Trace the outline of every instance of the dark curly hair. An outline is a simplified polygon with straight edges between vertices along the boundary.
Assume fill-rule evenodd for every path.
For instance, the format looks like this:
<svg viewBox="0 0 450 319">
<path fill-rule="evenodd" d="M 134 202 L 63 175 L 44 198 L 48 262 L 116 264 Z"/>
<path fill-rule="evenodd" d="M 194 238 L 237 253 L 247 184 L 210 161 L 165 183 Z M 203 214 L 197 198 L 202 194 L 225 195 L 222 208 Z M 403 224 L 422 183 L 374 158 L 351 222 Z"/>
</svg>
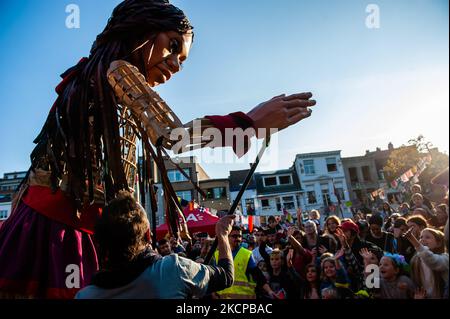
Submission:
<svg viewBox="0 0 450 319">
<path fill-rule="evenodd" d="M 101 217 L 96 224 L 95 231 L 95 237 L 99 245 L 100 261 L 106 267 L 114 265 L 116 266 L 125 264 L 133 260 L 138 254 L 142 246 L 148 243 L 149 226 L 149 222 L 145 211 L 136 201 L 130 193 L 121 190 L 116 198 L 106 205 L 104 209 Z"/>
</svg>

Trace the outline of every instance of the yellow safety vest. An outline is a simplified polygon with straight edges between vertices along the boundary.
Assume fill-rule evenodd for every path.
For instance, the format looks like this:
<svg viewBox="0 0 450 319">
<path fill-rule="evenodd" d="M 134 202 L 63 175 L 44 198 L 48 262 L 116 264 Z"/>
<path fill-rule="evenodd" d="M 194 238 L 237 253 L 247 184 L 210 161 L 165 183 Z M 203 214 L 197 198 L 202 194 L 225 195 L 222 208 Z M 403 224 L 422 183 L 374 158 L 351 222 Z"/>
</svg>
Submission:
<svg viewBox="0 0 450 319">
<path fill-rule="evenodd" d="M 248 263 L 252 255 L 251 251 L 241 247 L 238 252 L 234 258 L 234 282 L 231 287 L 216 293 L 223 299 L 256 299 L 255 289 L 256 285 L 254 281 L 247 278 L 246 273 Z M 218 251 L 216 251 L 215 255 L 216 265 L 218 262 Z"/>
</svg>

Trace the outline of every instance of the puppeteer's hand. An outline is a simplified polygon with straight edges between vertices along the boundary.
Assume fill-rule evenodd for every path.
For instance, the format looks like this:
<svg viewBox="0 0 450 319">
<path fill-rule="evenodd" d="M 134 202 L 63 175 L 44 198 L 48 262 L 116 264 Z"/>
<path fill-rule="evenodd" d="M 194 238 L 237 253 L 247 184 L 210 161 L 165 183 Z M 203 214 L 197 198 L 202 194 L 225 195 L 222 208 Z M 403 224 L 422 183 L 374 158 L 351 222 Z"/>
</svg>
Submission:
<svg viewBox="0 0 450 319">
<path fill-rule="evenodd" d="M 272 129 L 282 130 L 302 120 L 311 116 L 312 111 L 307 108 L 316 105 L 316 100 L 311 100 L 312 96 L 312 93 L 301 93 L 288 96 L 284 95 L 277 96 L 266 102 L 260 104 L 247 114 L 253 121 L 256 129 L 264 129 L 267 131 L 261 135 L 261 132 L 257 132 L 259 138 L 263 138 Z"/>
<path fill-rule="evenodd" d="M 231 231 L 236 215 L 229 215 L 222 217 L 216 224 L 215 230 L 217 236 L 226 237 L 228 236 Z"/>
</svg>

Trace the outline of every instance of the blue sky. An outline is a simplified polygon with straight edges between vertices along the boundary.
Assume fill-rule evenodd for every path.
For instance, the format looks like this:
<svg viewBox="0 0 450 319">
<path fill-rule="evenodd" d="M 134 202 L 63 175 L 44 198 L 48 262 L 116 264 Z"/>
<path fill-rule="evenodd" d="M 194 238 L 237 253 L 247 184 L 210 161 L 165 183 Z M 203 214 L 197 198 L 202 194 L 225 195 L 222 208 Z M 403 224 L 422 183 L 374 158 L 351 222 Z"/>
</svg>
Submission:
<svg viewBox="0 0 450 319">
<path fill-rule="evenodd" d="M 363 155 L 366 149 L 385 148 L 390 141 L 398 146 L 421 133 L 441 149 L 448 152 L 449 79 L 448 0 L 399 0 L 393 1 L 331 0 L 178 0 L 172 2 L 184 10 L 195 27 L 196 36 L 191 55 L 182 72 L 157 90 L 184 122 L 203 115 L 224 114 L 240 110 L 245 112 L 276 95 L 307 91 L 313 92 L 318 103 L 311 118 L 277 135 L 278 143 L 272 144 L 272 151 L 261 169 L 274 169 L 290 167 L 297 153 L 342 150 L 342 156 Z M 117 1 L 108 0 L 0 1 L 0 39 L 2 46 L 0 53 L 0 90 L 2 101 L 0 108 L 0 173 L 28 169 L 33 139 L 38 133 L 56 96 L 53 89 L 60 81 L 59 74 L 88 54 L 95 36 L 102 30 Z M 205 168 L 212 177 L 227 177 L 229 170 L 246 168 L 254 155 L 233 164 L 204 164 Z M 67 14 L 64 9 L 72 2 L 80 7 L 80 29 L 68 29 L 65 25 Z M 366 8 L 372 2 L 380 7 L 380 29 L 366 28 Z M 227 150 L 227 157 L 232 158 L 231 152 Z"/>
</svg>

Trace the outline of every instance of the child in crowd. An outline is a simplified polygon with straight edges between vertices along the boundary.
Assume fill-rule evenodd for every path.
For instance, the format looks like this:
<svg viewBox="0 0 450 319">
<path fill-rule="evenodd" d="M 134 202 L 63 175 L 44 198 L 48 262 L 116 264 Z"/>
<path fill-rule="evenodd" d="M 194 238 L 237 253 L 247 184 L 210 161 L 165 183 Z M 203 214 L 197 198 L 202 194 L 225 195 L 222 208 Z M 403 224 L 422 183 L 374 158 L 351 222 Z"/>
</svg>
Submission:
<svg viewBox="0 0 450 319">
<path fill-rule="evenodd" d="M 312 222 L 316 223 L 316 227 L 319 234 L 321 234 L 322 233 L 320 221 L 320 214 L 318 210 L 311 210 L 309 213 L 309 220 L 314 221 Z"/>
<path fill-rule="evenodd" d="M 393 252 L 400 255 L 404 256 L 406 261 L 409 263 L 415 252 L 414 248 L 410 242 L 403 236 L 408 230 L 407 220 L 403 217 L 398 217 L 394 223 L 393 228 L 393 233 L 394 237 L 393 244 Z"/>
<path fill-rule="evenodd" d="M 401 204 L 398 212 L 399 212 L 401 216 L 406 218 L 409 217 L 411 209 L 410 210 L 410 205 L 407 203 L 405 202 Z"/>
<path fill-rule="evenodd" d="M 293 268 L 291 263 L 288 265 L 292 267 L 286 267 L 284 260 L 284 256 L 283 252 L 275 248 L 270 255 L 270 267 L 268 267 L 269 275 L 269 279 L 268 283 L 271 289 L 275 294 L 275 298 L 280 299 L 298 299 L 300 294 L 299 284 L 300 282 L 300 278 Z"/>
<path fill-rule="evenodd" d="M 374 215 L 369 219 L 369 223 L 370 231 L 366 238 L 367 241 L 377 245 L 381 250 L 393 253 L 393 242 L 394 236 L 390 233 L 382 230 L 383 226 L 383 218 L 379 215 Z"/>
<path fill-rule="evenodd" d="M 445 204 L 441 204 L 437 206 L 436 209 L 435 221 L 433 226 L 438 229 L 438 230 L 443 231 L 448 219 L 448 206 Z"/>
<path fill-rule="evenodd" d="M 292 227 L 288 228 L 287 237 L 289 244 L 288 249 L 292 250 L 291 256 L 291 260 L 293 268 L 299 275 L 302 280 L 306 279 L 305 278 L 305 266 L 316 260 L 312 253 L 301 245 L 302 240 L 302 236 L 301 231 L 296 228 Z"/>
<path fill-rule="evenodd" d="M 414 299 L 415 287 L 413 281 L 408 277 L 404 275 L 407 267 L 407 264 L 403 256 L 396 254 L 390 254 L 388 253 L 380 259 L 379 269 L 381 277 L 380 282 L 380 288 L 379 299 Z"/>
<path fill-rule="evenodd" d="M 315 264 L 311 263 L 306 266 L 306 279 L 303 285 L 303 287 L 301 297 L 303 299 L 321 299 L 320 282 L 320 278 L 318 270 Z"/>
<path fill-rule="evenodd" d="M 424 199 L 423 195 L 419 193 L 416 193 L 412 195 L 412 201 L 414 204 L 411 208 L 412 212 L 413 211 L 417 209 L 423 209 L 428 216 L 432 216 L 431 208 L 424 204 Z"/>
<path fill-rule="evenodd" d="M 337 244 L 334 238 L 331 236 L 323 235 L 325 236 L 320 236 L 317 230 L 316 223 L 310 220 L 305 222 L 305 235 L 303 238 L 302 246 L 314 252 L 319 256 L 326 252 L 334 253 L 336 250 Z"/>
<path fill-rule="evenodd" d="M 415 238 L 419 238 L 422 231 L 423 230 L 428 227 L 428 225 L 427 220 L 423 217 L 419 215 L 415 215 L 417 216 L 412 216 L 407 219 L 407 225 L 410 230 L 411 228 L 411 231 Z"/>
<path fill-rule="evenodd" d="M 431 228 L 427 228 L 421 231 L 420 243 L 413 234 L 412 230 L 407 232 L 405 236 L 411 243 L 415 247 L 416 253 L 411 261 L 412 274 L 412 278 L 416 285 L 425 289 L 426 293 L 426 298 L 431 299 L 439 299 L 443 298 L 446 287 L 448 287 L 449 273 L 449 257 L 446 251 L 444 235 L 442 232 Z"/>
<path fill-rule="evenodd" d="M 336 235 L 336 230 L 340 227 L 341 223 L 341 222 L 340 218 L 334 215 L 328 217 L 325 221 L 324 226 L 324 235 L 330 236 L 334 238 L 337 244 L 336 250 L 338 250 L 341 248 L 340 245 L 339 240 Z"/>
<path fill-rule="evenodd" d="M 344 256 L 344 252 L 342 248 L 334 257 L 325 258 L 322 262 L 321 267 L 321 281 L 320 290 L 323 292 L 324 289 L 329 288 L 337 289 L 338 291 L 339 298 L 342 299 L 346 297 L 346 293 L 339 293 L 346 291 L 350 286 L 350 281 L 348 277 L 345 269 L 342 265 L 339 259 Z"/>
</svg>

